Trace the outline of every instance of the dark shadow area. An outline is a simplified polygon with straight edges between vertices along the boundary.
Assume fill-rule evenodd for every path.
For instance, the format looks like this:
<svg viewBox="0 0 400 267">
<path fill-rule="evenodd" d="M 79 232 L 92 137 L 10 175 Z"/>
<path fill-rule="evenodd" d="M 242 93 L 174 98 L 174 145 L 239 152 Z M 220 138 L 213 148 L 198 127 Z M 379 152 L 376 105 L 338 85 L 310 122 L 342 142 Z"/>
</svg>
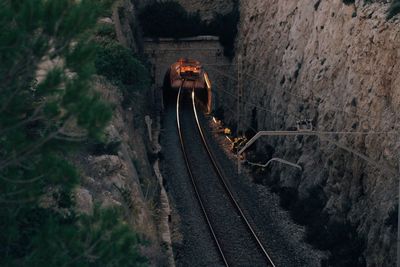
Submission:
<svg viewBox="0 0 400 267">
<path fill-rule="evenodd" d="M 321 186 L 315 186 L 308 190 L 307 196 L 300 196 L 297 189 L 292 187 L 282 187 L 278 185 L 279 177 L 270 177 L 268 183 L 271 189 L 280 196 L 280 205 L 285 209 L 289 211 L 292 218 L 295 222 L 306 227 L 305 240 L 317 249 L 330 252 L 329 258 L 321 262 L 321 266 L 350 266 L 361 267 L 366 266 L 366 262 L 363 253 L 366 247 L 366 240 L 357 233 L 357 226 L 346 220 L 341 220 L 335 219 L 329 216 L 324 209 L 327 201 L 327 198 Z M 256 181 L 266 183 L 261 177 L 266 175 L 266 171 L 258 171 L 256 177 Z"/>
<path fill-rule="evenodd" d="M 174 1 L 168 1 L 166 2 L 157 2 L 147 6 L 140 11 L 139 20 L 143 30 L 144 36 L 152 38 L 182 38 L 203 35 L 214 35 L 220 37 L 220 42 L 224 48 L 224 55 L 230 58 L 234 58 L 234 42 L 238 32 L 237 27 L 238 26 L 240 15 L 237 3 L 231 12 L 227 14 L 216 14 L 214 19 L 208 23 L 202 20 L 199 13 L 189 13 L 178 3 Z"/>
</svg>

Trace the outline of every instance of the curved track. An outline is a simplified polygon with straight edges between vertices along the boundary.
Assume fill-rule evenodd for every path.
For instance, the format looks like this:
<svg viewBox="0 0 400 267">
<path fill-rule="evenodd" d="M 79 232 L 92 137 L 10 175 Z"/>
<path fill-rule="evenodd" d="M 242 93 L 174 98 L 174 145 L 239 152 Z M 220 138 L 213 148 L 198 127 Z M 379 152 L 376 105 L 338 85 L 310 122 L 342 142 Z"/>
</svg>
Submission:
<svg viewBox="0 0 400 267">
<path fill-rule="evenodd" d="M 220 206 L 229 205 L 224 211 L 234 213 L 233 217 L 240 217 L 240 220 L 231 220 L 234 225 L 232 227 L 228 224 L 231 229 L 239 229 L 242 235 L 246 235 L 245 241 L 231 246 L 237 246 L 239 251 L 244 250 L 246 254 L 250 254 L 257 250 L 258 255 L 253 258 L 256 263 L 258 257 L 258 263 L 253 266 L 275 266 L 272 260 L 249 221 L 246 217 L 238 202 L 235 198 L 229 187 L 223 174 L 208 145 L 198 118 L 195 101 L 194 89 L 191 94 L 191 104 L 195 121 L 200 139 L 209 160 L 213 167 L 214 177 L 218 177 L 221 190 L 220 194 L 224 194 L 227 201 L 228 199 L 229 204 L 224 203 Z M 200 183 L 199 178 L 195 175 L 196 171 L 193 167 L 189 158 L 189 154 L 182 129 L 180 110 L 181 96 L 181 88 L 178 93 L 176 109 L 177 123 L 178 131 L 182 150 L 187 170 L 191 180 L 196 196 L 201 208 L 211 234 L 214 240 L 225 266 L 242 265 L 230 258 L 233 252 L 229 251 L 229 241 L 224 240 L 223 233 L 217 229 L 218 227 L 212 219 L 213 215 L 209 215 L 211 209 L 207 207 L 207 198 L 204 191 L 202 192 Z M 263 264 L 259 263 L 263 260 Z"/>
<path fill-rule="evenodd" d="M 188 173 L 191 179 L 192 184 L 198 201 L 208 225 L 208 227 L 212 235 L 220 254 L 223 261 L 226 266 L 230 266 L 229 265 L 223 252 L 221 246 L 215 233 L 214 229 L 208 216 L 202 199 L 196 184 L 195 179 L 190 166 L 188 156 L 185 148 L 183 134 L 182 135 L 180 120 L 179 111 L 181 92 L 182 87 L 181 89 L 180 87 L 178 94 L 176 108 L 177 120 L 177 124 L 180 141 L 182 150 L 186 165 Z"/>
</svg>

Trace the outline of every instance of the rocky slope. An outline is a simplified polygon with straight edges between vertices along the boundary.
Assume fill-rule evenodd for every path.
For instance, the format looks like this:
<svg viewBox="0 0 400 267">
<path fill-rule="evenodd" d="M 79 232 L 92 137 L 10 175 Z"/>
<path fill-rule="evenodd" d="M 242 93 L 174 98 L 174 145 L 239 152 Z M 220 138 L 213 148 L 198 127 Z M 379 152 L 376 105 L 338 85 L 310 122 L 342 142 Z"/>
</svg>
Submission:
<svg viewBox="0 0 400 267">
<path fill-rule="evenodd" d="M 237 44 L 237 54 L 243 55 L 244 61 L 245 115 L 246 129 L 251 127 L 257 130 L 279 130 L 294 129 L 297 119 L 311 119 L 315 128 L 320 131 L 369 132 L 393 132 L 382 134 L 345 134 L 327 135 L 323 138 L 310 137 L 266 138 L 258 146 L 259 151 L 272 152 L 274 156 L 284 158 L 304 166 L 301 174 L 282 165 L 275 164 L 266 177 L 276 185 L 292 188 L 299 192 L 300 198 L 307 198 L 311 189 L 322 188 L 323 211 L 329 215 L 330 221 L 350 222 L 355 228 L 357 234 L 367 242 L 363 254 L 368 266 L 393 266 L 396 256 L 396 227 L 392 220 L 397 211 L 393 212 L 397 199 L 399 148 L 398 134 L 392 131 L 399 131 L 399 117 L 396 111 L 400 108 L 400 54 L 400 23 L 397 19 L 386 20 L 387 3 L 365 3 L 359 0 L 347 5 L 340 0 L 327 1 L 315 0 L 294 1 L 290 0 L 253 0 L 240 2 L 241 19 Z M 236 101 L 226 94 L 226 115 L 234 122 L 235 116 L 229 109 Z M 233 85 L 231 91 L 235 93 Z"/>
<path fill-rule="evenodd" d="M 157 139 L 152 136 L 157 135 L 155 127 L 151 127 L 152 121 L 158 115 L 150 109 L 153 100 L 148 97 L 152 88 L 148 88 L 149 94 L 142 92 L 136 94 L 134 103 L 126 104 L 121 89 L 102 76 L 97 76 L 94 80 L 96 91 L 100 93 L 103 100 L 109 103 L 113 108 L 113 116 L 109 125 L 105 130 L 105 138 L 104 143 L 88 144 L 89 149 L 81 152 L 73 159 L 81 171 L 82 185 L 75 190 L 76 208 L 78 212 L 91 214 L 96 206 L 105 207 L 123 207 L 126 222 L 149 244 L 142 248 L 142 254 L 149 259 L 149 266 L 175 266 L 171 255 L 169 229 L 164 225 L 168 223 L 168 201 L 163 193 L 162 182 L 158 169 L 158 163 L 152 160 L 156 158 L 157 148 Z M 135 20 L 137 7 L 132 1 L 124 0 L 116 3 L 111 16 L 101 19 L 100 23 L 112 25 L 115 30 L 118 43 L 130 49 L 136 54 L 140 53 L 140 38 Z"/>
</svg>

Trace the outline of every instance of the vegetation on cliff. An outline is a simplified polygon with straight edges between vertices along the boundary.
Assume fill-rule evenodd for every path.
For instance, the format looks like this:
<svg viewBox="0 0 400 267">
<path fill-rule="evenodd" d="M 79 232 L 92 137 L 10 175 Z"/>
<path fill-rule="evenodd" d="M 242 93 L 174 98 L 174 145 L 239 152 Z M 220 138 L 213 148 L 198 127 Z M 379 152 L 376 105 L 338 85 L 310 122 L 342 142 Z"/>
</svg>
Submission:
<svg viewBox="0 0 400 267">
<path fill-rule="evenodd" d="M 71 193 L 73 188 L 79 184 L 79 173 L 67 159 L 79 150 L 83 141 L 90 139 L 101 140 L 102 130 L 110 120 L 112 113 L 111 109 L 92 88 L 92 76 L 96 70 L 94 62 L 98 51 L 93 40 L 93 31 L 100 16 L 109 10 L 112 1 L 86 0 L 79 1 L 65 0 L 50 1 L 40 0 L 21 1 L 0 0 L 0 25 L 1 29 L 0 42 L 0 244 L 0 266 L 137 266 L 145 263 L 145 259 L 138 254 L 138 247 L 141 242 L 129 226 L 124 223 L 118 211 L 95 209 L 94 216 L 78 214 L 74 210 L 74 200 Z"/>
<path fill-rule="evenodd" d="M 215 18 L 209 23 L 203 21 L 198 13 L 189 13 L 178 3 L 174 1 L 168 1 L 164 2 L 156 2 L 142 9 L 139 16 L 141 25 L 145 36 L 153 38 L 167 37 L 174 38 L 181 38 L 202 35 L 215 35 L 220 37 L 220 43 L 225 47 L 224 54 L 232 59 L 234 55 L 234 44 L 237 33 L 237 27 L 240 17 L 239 10 L 237 6 L 228 14 L 216 14 Z"/>
<path fill-rule="evenodd" d="M 390 19 L 399 13 L 400 13 L 400 0 L 392 0 L 389 10 L 388 9 L 387 19 Z"/>
</svg>

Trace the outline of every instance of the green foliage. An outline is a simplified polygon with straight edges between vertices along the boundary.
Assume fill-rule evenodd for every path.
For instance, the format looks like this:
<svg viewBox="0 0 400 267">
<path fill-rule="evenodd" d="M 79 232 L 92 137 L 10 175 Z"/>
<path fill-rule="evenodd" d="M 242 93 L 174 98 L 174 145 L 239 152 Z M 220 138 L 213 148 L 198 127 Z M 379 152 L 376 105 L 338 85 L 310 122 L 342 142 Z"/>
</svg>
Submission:
<svg viewBox="0 0 400 267">
<path fill-rule="evenodd" d="M 91 33 L 99 17 L 110 8 L 110 0 L 51 0 L 0 0 L 0 185 L 0 266 L 60 266 L 64 265 L 85 266 L 135 266 L 134 260 L 138 260 L 136 246 L 138 240 L 119 220 L 117 214 L 96 213 L 94 217 L 77 217 L 72 213 L 73 202 L 71 191 L 79 182 L 79 176 L 75 168 L 66 160 L 71 153 L 74 146 L 89 138 L 99 139 L 103 129 L 111 118 L 112 113 L 110 108 L 92 88 L 91 78 L 95 71 L 96 46 L 92 41 Z M 40 208 L 44 198 L 50 192 L 54 192 L 51 196 L 54 202 L 51 209 Z"/>
<path fill-rule="evenodd" d="M 98 74 L 103 75 L 111 81 L 118 85 L 119 88 L 122 89 L 124 96 L 124 106 L 130 104 L 135 97 L 134 93 L 143 91 L 150 87 L 150 76 L 148 71 L 144 65 L 135 57 L 130 49 L 126 48 L 121 45 L 111 41 L 102 45 L 99 49 L 95 64 Z"/>
<path fill-rule="evenodd" d="M 220 37 L 220 41 L 224 48 L 225 55 L 231 58 L 234 56 L 234 43 L 238 32 L 237 27 L 240 16 L 239 10 L 236 3 L 234 9 L 229 13 L 224 15 L 220 14 L 216 14 L 215 19 L 208 24 L 202 21 L 198 13 L 190 14 L 180 4 L 174 1 L 167 1 L 165 2 L 156 2 L 153 4 L 146 6 L 140 13 L 139 17 L 145 36 L 153 38 L 167 37 L 174 38 L 181 38 L 202 35 L 215 35 Z"/>
<path fill-rule="evenodd" d="M 105 142 L 99 141 L 96 141 L 88 143 L 88 149 L 92 155 L 117 155 L 119 150 L 120 144 L 121 146 L 121 141 L 115 141 Z"/>
<path fill-rule="evenodd" d="M 177 2 L 173 1 L 168 1 L 164 2 L 156 2 L 153 4 L 146 6 L 140 13 L 139 18 L 144 32 L 146 36 L 154 38 L 163 37 L 167 37 L 178 38 L 194 36 L 202 34 L 204 31 L 204 25 L 200 18 L 199 14 L 188 14 L 184 8 Z"/>
<path fill-rule="evenodd" d="M 392 0 L 389 10 L 388 9 L 387 19 L 390 19 L 397 15 L 399 12 L 400 14 L 400 0 Z"/>
<path fill-rule="evenodd" d="M 67 182 L 66 187 L 76 182 L 68 165 L 62 159 L 59 142 L 53 141 L 68 138 L 67 124 L 75 120 L 90 136 L 96 136 L 112 115 L 109 109 L 90 88 L 90 77 L 93 71 L 94 45 L 81 37 L 85 30 L 95 25 L 97 16 L 101 10 L 94 0 L 87 0 L 77 4 L 67 0 L 53 1 L 11 1 L 1 0 L 0 5 L 1 26 L 0 47 L 0 159 L 0 196 L 4 196 L 23 188 L 23 192 L 6 198 L 2 197 L 3 201 L 15 201 L 15 198 L 21 199 L 24 194 L 34 201 L 47 183 Z M 39 65 L 43 59 L 54 60 L 53 67 L 41 71 L 40 81 L 36 80 L 38 68 L 44 68 Z M 62 60 L 65 64 L 56 64 Z M 20 182 L 14 184 L 8 180 Z M 96 117 L 92 114 L 96 110 Z"/>
<path fill-rule="evenodd" d="M 131 86 L 137 90 L 143 90 L 149 87 L 149 83 L 148 72 L 138 59 L 135 58 L 131 50 L 122 46 L 122 45 L 115 43 L 112 43 L 100 48 L 96 60 L 96 65 L 97 73 L 106 77 L 112 81 L 120 83 L 124 85 Z"/>
<path fill-rule="evenodd" d="M 354 4 L 355 2 L 355 0 L 343 0 L 343 3 L 347 5 Z"/>
<path fill-rule="evenodd" d="M 214 20 L 208 25 L 210 33 L 219 36 L 221 44 L 224 46 L 224 55 L 230 58 L 233 58 L 234 54 L 234 47 L 235 41 L 238 31 L 237 25 L 238 25 L 240 17 L 240 13 L 238 8 L 236 7 L 229 13 L 224 15 L 220 14 L 217 14 Z"/>
<path fill-rule="evenodd" d="M 3 247 L 7 251 L 1 251 L 3 256 L 0 262 L 3 266 L 145 266 L 146 260 L 138 254 L 138 245 L 142 242 L 134 231 L 118 218 L 123 217 L 117 210 L 104 210 L 96 209 L 93 216 L 69 214 L 62 214 L 49 209 L 35 208 L 17 214 L 24 217 L 15 217 L 13 223 L 1 219 L 1 226 L 8 231 L 9 244 Z M 8 216 L 0 218 L 11 218 Z"/>
<path fill-rule="evenodd" d="M 65 223 L 66 218 L 48 217 L 44 219 L 42 225 L 46 225 L 39 230 L 40 234 L 35 237 L 32 241 L 32 246 L 36 248 L 26 260 L 25 266 L 60 266 L 64 265 L 69 266 L 73 265 L 78 266 L 142 266 L 146 263 L 145 259 L 138 254 L 138 249 L 137 244 L 141 242 L 138 237 L 128 226 L 118 219 L 121 215 L 112 210 L 108 210 L 102 211 L 96 210 L 94 216 L 83 216 L 77 219 L 78 223 L 75 224 Z M 62 239 L 62 243 L 57 241 Z"/>
<path fill-rule="evenodd" d="M 116 39 L 116 35 L 115 26 L 112 24 L 105 24 L 103 23 L 99 25 L 96 32 L 96 36 L 106 38 L 109 40 L 114 40 Z"/>
</svg>

